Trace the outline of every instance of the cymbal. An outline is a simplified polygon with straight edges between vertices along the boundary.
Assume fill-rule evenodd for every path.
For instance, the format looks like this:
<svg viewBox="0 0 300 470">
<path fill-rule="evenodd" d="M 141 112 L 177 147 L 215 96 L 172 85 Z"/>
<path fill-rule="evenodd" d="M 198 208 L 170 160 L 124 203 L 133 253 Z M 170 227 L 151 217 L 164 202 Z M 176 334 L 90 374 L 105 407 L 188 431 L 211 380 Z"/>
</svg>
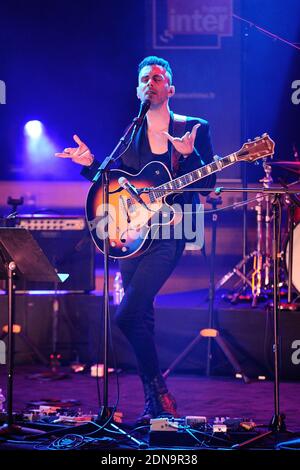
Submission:
<svg viewBox="0 0 300 470">
<path fill-rule="evenodd" d="M 276 162 L 268 162 L 269 165 L 279 166 L 287 170 L 300 174 L 300 162 L 290 161 L 280 161 Z"/>
</svg>

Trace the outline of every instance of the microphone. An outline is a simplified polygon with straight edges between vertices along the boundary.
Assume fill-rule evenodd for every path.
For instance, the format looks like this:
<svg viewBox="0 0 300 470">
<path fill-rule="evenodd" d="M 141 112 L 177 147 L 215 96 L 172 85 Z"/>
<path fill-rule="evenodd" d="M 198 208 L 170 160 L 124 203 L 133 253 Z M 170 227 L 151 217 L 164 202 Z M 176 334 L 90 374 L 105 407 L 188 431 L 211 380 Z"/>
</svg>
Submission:
<svg viewBox="0 0 300 470">
<path fill-rule="evenodd" d="M 136 122 L 132 136 L 132 140 L 135 137 L 138 131 L 142 125 L 145 117 L 150 107 L 151 103 L 149 99 L 144 100 L 146 101 L 141 102 L 140 109 L 138 116 L 135 118 L 135 122 Z"/>
<path fill-rule="evenodd" d="M 119 185 L 123 188 L 129 193 L 131 197 L 144 206 L 147 207 L 144 202 L 140 196 L 138 192 L 138 189 L 133 185 L 124 177 L 120 177 L 118 180 Z"/>
</svg>

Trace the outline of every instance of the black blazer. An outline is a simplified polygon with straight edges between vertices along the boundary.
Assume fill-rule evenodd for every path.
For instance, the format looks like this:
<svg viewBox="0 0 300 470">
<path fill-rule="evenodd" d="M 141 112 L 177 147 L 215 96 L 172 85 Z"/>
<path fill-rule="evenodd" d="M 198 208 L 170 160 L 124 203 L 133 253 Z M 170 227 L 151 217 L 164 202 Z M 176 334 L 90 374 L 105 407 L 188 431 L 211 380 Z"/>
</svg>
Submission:
<svg viewBox="0 0 300 470">
<path fill-rule="evenodd" d="M 181 157 L 179 160 L 179 169 L 176 176 L 181 176 L 202 166 L 212 161 L 214 155 L 210 135 L 208 122 L 202 119 L 187 116 L 185 128 L 184 132 L 191 131 L 195 124 L 200 123 L 201 125 L 197 131 L 194 147 L 194 152 L 186 158 Z M 135 173 L 141 170 L 148 161 L 143 161 L 140 151 L 141 141 L 143 137 L 147 139 L 147 125 L 145 119 L 143 125 L 139 130 L 133 142 L 120 159 L 116 163 L 114 167 Z M 84 167 L 80 173 L 91 182 L 97 173 L 100 163 L 95 159 L 92 165 L 88 167 Z M 190 186 L 199 187 L 214 187 L 216 179 L 215 174 L 212 174 Z M 169 128 L 169 133 L 173 136 L 174 122 L 174 115 L 171 111 L 171 116 Z M 171 169 L 172 144 L 169 141 L 169 156 L 170 154 L 169 168 Z"/>
</svg>

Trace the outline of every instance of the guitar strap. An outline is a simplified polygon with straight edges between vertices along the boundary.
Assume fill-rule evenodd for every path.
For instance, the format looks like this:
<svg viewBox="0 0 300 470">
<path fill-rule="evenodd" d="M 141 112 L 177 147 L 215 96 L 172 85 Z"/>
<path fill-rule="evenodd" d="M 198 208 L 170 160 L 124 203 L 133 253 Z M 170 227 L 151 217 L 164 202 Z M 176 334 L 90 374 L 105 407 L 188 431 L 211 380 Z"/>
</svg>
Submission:
<svg viewBox="0 0 300 470">
<path fill-rule="evenodd" d="M 186 126 L 187 117 L 182 115 L 174 114 L 173 115 L 173 131 L 172 133 L 173 137 L 181 137 L 184 135 Z M 175 149 L 173 145 L 172 144 L 171 155 L 171 167 L 172 177 L 176 177 L 177 174 L 179 169 L 179 160 L 181 156 L 181 154 Z"/>
</svg>

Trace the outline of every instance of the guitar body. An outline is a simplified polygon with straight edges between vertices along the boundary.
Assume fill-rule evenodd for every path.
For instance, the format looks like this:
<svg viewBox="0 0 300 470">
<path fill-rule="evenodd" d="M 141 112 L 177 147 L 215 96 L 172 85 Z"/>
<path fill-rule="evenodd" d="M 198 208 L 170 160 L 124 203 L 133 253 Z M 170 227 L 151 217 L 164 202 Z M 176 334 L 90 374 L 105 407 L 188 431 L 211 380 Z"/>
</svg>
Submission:
<svg viewBox="0 0 300 470">
<path fill-rule="evenodd" d="M 136 175 L 120 170 L 111 170 L 109 185 L 109 207 L 107 212 L 103 204 L 103 190 L 101 178 L 91 186 L 87 197 L 86 210 L 87 221 L 94 243 L 104 253 L 104 241 L 108 232 L 109 240 L 109 257 L 114 258 L 127 258 L 139 255 L 148 249 L 158 231 L 160 226 L 176 223 L 181 219 L 181 214 L 177 214 L 170 204 L 166 202 L 167 196 L 153 203 L 147 193 L 141 193 L 140 197 L 144 202 L 145 206 L 133 199 L 126 189 L 121 187 L 118 180 L 122 177 L 128 179 L 133 186 L 138 189 L 157 187 L 172 180 L 169 170 L 163 163 L 156 161 L 149 163 Z"/>
</svg>

